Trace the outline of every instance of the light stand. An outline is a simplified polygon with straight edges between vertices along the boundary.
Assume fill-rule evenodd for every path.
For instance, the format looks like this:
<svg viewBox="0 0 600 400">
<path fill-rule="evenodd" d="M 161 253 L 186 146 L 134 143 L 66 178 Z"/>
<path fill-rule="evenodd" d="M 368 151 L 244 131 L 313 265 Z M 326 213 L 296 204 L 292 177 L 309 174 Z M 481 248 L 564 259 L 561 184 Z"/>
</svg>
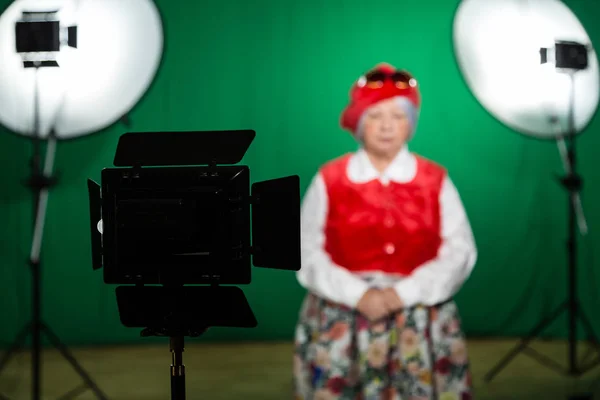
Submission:
<svg viewBox="0 0 600 400">
<path fill-rule="evenodd" d="M 42 138 L 40 126 L 40 107 L 38 73 L 41 67 L 59 67 L 55 61 L 24 61 L 24 68 L 35 68 L 34 107 L 34 124 L 33 153 L 30 165 L 31 173 L 27 186 L 31 189 L 34 199 L 34 229 L 29 260 L 31 270 L 32 288 L 32 320 L 24 326 L 0 361 L 0 373 L 14 354 L 24 347 L 27 336 L 31 333 L 32 341 L 31 356 L 32 368 L 32 400 L 41 400 L 41 376 L 42 354 L 41 337 L 44 332 L 50 342 L 70 364 L 84 382 L 83 386 L 72 390 L 61 398 L 66 399 L 76 396 L 86 387 L 91 389 L 100 400 L 107 400 L 106 396 L 99 388 L 59 338 L 43 320 L 41 314 L 41 268 L 40 255 L 42 244 L 44 224 L 45 223 L 49 189 L 56 184 L 56 179 L 52 177 L 56 147 L 56 138 L 51 131 L 47 145 L 44 169 L 41 168 L 41 153 L 40 148 Z M 17 49 L 21 44 L 17 35 Z M 37 46 L 42 41 L 34 41 Z M 33 33 L 40 34 L 39 30 Z"/>
<path fill-rule="evenodd" d="M 568 298 L 547 317 L 543 320 L 524 338 L 494 367 L 485 375 L 485 380 L 489 382 L 517 355 L 522 352 L 533 357 L 543 365 L 558 371 L 563 374 L 578 377 L 600 364 L 600 357 L 584 366 L 580 364 L 577 358 L 577 322 L 579 318 L 587 332 L 588 340 L 592 341 L 597 351 L 599 342 L 587 317 L 581 307 L 577 294 L 577 206 L 583 178 L 577 173 L 576 164 L 576 130 L 574 114 L 575 110 L 575 74 L 579 71 L 587 68 L 587 47 L 574 43 L 556 42 L 556 67 L 565 70 L 570 76 L 571 90 L 569 102 L 568 129 L 564 137 L 566 148 L 566 174 L 560 181 L 563 187 L 567 190 L 569 198 L 567 251 L 568 269 L 567 284 Z M 560 316 L 567 311 L 568 319 L 568 365 L 566 369 L 554 361 L 528 347 L 529 343 L 533 340 Z M 547 49 L 542 49 L 542 63 L 547 61 Z"/>
</svg>

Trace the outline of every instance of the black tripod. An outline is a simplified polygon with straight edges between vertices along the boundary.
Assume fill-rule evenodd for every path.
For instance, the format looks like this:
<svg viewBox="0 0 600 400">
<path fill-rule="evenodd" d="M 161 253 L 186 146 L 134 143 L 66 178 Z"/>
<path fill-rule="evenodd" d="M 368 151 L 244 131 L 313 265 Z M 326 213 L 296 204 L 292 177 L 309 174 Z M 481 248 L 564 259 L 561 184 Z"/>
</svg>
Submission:
<svg viewBox="0 0 600 400">
<path fill-rule="evenodd" d="M 40 250 L 41 249 L 48 196 L 48 189 L 56 183 L 55 179 L 51 177 L 53 166 L 56 143 L 55 135 L 51 134 L 48 141 L 44 167 L 42 170 L 40 148 L 41 142 L 39 114 L 39 98 L 37 80 L 37 71 L 41 64 L 37 63 L 31 66 L 36 67 L 36 84 L 34 98 L 34 123 L 33 154 L 31 162 L 31 176 L 27 183 L 28 187 L 32 190 L 35 200 L 34 217 L 34 230 L 29 261 L 32 277 L 32 320 L 23 327 L 10 347 L 0 360 L 0 372 L 16 352 L 23 348 L 28 334 L 32 335 L 32 400 L 41 400 L 41 337 L 43 332 L 52 344 L 71 365 L 78 374 L 84 380 L 84 385 L 68 392 L 62 398 L 67 399 L 77 395 L 88 386 L 100 400 L 106 400 L 107 398 L 58 337 L 41 318 L 41 273 Z M 5 398 L 1 394 L 0 398 Z"/>
<path fill-rule="evenodd" d="M 569 199 L 567 252 L 568 256 L 568 298 L 547 317 L 543 320 L 524 338 L 494 367 L 485 375 L 485 380 L 489 382 L 517 355 L 522 352 L 532 357 L 542 364 L 563 374 L 573 376 L 580 376 L 596 366 L 600 363 L 600 356 L 586 365 L 581 365 L 577 358 L 577 325 L 578 319 L 582 322 L 587 333 L 587 337 L 593 344 L 597 351 L 599 351 L 598 344 L 593 328 L 583 310 L 577 295 L 577 277 L 576 273 L 577 265 L 577 226 L 576 222 L 577 212 L 576 208 L 578 196 L 582 186 L 582 178 L 576 173 L 576 159 L 574 105 L 574 75 L 576 71 L 570 71 L 571 85 L 571 91 L 569 113 L 569 129 L 565 139 L 567 150 L 567 175 L 560 179 L 562 186 L 568 191 Z M 568 367 L 564 368 L 560 364 L 528 347 L 528 344 L 532 341 L 564 312 L 568 312 Z"/>
</svg>

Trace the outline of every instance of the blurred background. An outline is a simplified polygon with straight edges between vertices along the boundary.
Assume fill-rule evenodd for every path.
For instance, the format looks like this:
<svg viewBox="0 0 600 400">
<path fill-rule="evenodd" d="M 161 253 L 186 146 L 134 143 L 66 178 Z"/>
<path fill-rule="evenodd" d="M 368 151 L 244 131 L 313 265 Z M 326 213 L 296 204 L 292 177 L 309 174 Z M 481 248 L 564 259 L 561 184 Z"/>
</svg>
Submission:
<svg viewBox="0 0 600 400">
<path fill-rule="evenodd" d="M 156 0 L 165 27 L 165 46 L 163 60 L 153 85 L 130 114 L 131 128 L 118 124 L 92 135 L 59 143 L 55 166 L 61 182 L 51 191 L 42 253 L 43 317 L 111 399 L 157 399 L 169 396 L 169 347 L 165 338 L 140 338 L 140 331 L 121 326 L 113 287 L 103 284 L 101 272 L 91 270 L 87 177 L 100 181 L 100 169 L 111 166 L 118 137 L 127 131 L 254 129 L 258 135 L 242 163 L 250 165 L 253 182 L 298 173 L 303 192 L 321 163 L 357 147 L 353 139 L 339 127 L 339 116 L 348 99 L 349 88 L 359 75 L 381 61 L 412 71 L 420 83 L 424 102 L 417 133 L 409 148 L 446 166 L 460 193 L 472 225 L 480 255 L 471 277 L 456 298 L 469 339 L 478 399 L 521 399 L 538 393 L 546 398 L 563 398 L 571 392 L 589 391 L 598 376 L 598 370 L 578 380 L 562 378 L 521 355 L 489 385 L 482 384 L 483 375 L 519 339 L 566 298 L 567 195 L 554 178 L 564 172 L 556 144 L 524 137 L 499 123 L 476 101 L 463 80 L 453 52 L 452 23 L 458 0 L 442 0 L 358 2 L 334 0 L 178 1 Z M 290 272 L 254 269 L 252 284 L 243 288 L 260 324 L 255 329 L 213 328 L 201 338 L 187 340 L 186 359 L 189 398 L 221 399 L 285 399 L 291 396 L 293 332 L 304 291 Z M 32 142 L 3 128 L 0 137 L 0 348 L 6 349 L 30 316 L 30 275 L 26 262 L 31 242 L 32 198 L 22 181 L 28 177 Z M 600 170 L 597 166 L 600 124 L 595 117 L 578 143 L 580 172 L 586 178 L 582 197 L 590 232 L 580 243 L 579 295 L 595 329 L 599 332 L 600 276 L 597 243 L 600 224 Z M 50 347 L 44 355 L 44 393 L 50 399 L 81 383 L 65 362 Z M 0 376 L 0 391 L 12 398 L 29 398 L 29 356 L 25 352 L 10 361 Z M 600 42 L 600 3 L 589 0 L 565 1 L 585 27 L 593 42 Z M 542 334 L 546 341 L 537 345 L 560 362 L 565 363 L 566 314 Z M 78 398 L 95 398 L 89 390 Z M 509 86 L 511 76 L 499 76 Z M 2 10 L 11 2 L 0 0 Z"/>
</svg>

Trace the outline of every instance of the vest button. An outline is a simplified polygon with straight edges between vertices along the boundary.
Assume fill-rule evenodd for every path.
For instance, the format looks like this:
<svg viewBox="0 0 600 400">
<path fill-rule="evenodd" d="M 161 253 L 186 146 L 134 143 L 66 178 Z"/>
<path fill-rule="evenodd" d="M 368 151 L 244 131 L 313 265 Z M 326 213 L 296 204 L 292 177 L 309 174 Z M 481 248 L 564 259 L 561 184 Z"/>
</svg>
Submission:
<svg viewBox="0 0 600 400">
<path fill-rule="evenodd" d="M 395 250 L 395 248 L 394 244 L 390 243 L 389 243 L 385 245 L 384 250 L 386 254 L 390 255 L 394 254 Z"/>
<path fill-rule="evenodd" d="M 385 218 L 384 223 L 385 227 L 390 228 L 394 226 L 395 225 L 395 221 L 393 217 L 389 216 Z"/>
</svg>

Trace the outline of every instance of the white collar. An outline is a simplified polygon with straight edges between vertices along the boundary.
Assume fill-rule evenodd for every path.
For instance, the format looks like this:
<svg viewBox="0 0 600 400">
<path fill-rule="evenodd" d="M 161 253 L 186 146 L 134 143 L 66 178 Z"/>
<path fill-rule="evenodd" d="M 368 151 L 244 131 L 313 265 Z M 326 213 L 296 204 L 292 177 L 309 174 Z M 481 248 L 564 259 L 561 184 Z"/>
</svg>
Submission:
<svg viewBox="0 0 600 400">
<path fill-rule="evenodd" d="M 399 152 L 383 173 L 380 173 L 372 164 L 365 150 L 362 148 L 352 155 L 349 161 L 347 170 L 348 178 L 355 183 L 364 183 L 378 178 L 384 185 L 392 181 L 399 183 L 405 183 L 411 181 L 414 177 L 416 173 L 416 159 L 414 155 L 410 153 L 406 144 Z"/>
</svg>

